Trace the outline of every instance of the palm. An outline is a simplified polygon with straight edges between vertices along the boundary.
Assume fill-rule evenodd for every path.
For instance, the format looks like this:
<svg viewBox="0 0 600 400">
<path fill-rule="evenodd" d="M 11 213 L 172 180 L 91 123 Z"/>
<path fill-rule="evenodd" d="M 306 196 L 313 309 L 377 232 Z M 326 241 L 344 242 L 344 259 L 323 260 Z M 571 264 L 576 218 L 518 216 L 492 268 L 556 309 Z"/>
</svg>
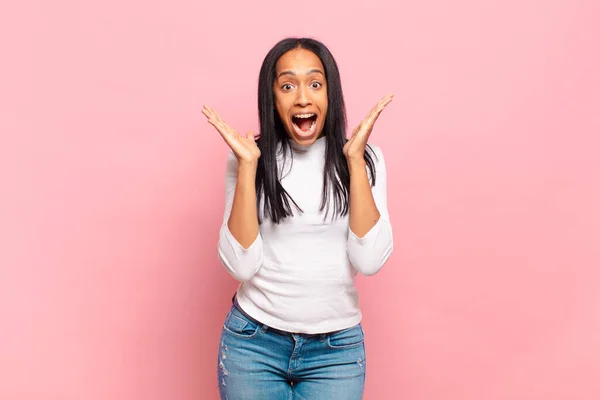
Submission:
<svg viewBox="0 0 600 400">
<path fill-rule="evenodd" d="M 204 106 L 203 113 L 208 119 L 209 123 L 214 126 L 234 153 L 239 162 L 255 162 L 260 157 L 261 153 L 257 145 L 252 132 L 248 132 L 245 136 L 241 135 L 222 120 L 218 113 L 208 106 Z"/>
<path fill-rule="evenodd" d="M 350 138 L 343 147 L 343 152 L 347 159 L 363 159 L 366 146 L 375 122 L 385 107 L 390 103 L 393 98 L 393 94 L 389 94 L 382 98 L 371 110 L 365 119 L 364 118 L 354 130 Z"/>
</svg>

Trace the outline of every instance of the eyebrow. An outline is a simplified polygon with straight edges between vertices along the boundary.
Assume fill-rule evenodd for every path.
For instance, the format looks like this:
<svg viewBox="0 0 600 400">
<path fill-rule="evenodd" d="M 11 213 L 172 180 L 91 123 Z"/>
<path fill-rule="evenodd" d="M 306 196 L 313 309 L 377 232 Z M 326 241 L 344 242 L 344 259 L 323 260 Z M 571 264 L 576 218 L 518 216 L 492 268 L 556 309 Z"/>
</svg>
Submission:
<svg viewBox="0 0 600 400">
<path fill-rule="evenodd" d="M 278 78 L 284 75 L 289 75 L 296 76 L 296 73 L 291 70 L 287 70 L 280 72 L 278 76 L 276 77 Z M 324 73 L 319 69 L 312 69 L 307 72 L 307 75 L 309 75 L 313 73 L 319 73 L 323 75 L 324 77 Z"/>
</svg>

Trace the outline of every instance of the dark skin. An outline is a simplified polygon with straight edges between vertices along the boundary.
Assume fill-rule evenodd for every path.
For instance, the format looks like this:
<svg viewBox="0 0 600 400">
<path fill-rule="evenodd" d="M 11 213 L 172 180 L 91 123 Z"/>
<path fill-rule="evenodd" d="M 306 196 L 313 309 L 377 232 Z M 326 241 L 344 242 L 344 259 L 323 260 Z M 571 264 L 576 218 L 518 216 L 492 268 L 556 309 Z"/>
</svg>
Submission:
<svg viewBox="0 0 600 400">
<path fill-rule="evenodd" d="M 273 88 L 276 109 L 290 138 L 301 145 L 311 145 L 321 136 L 328 107 L 327 84 L 322 63 L 315 54 L 307 50 L 299 48 L 289 51 L 281 56 L 276 65 L 276 77 Z M 202 113 L 207 117 L 207 122 L 214 126 L 238 159 L 238 179 L 228 226 L 232 234 L 244 248 L 248 248 L 256 239 L 259 233 L 259 227 L 256 209 L 255 183 L 257 162 L 260 156 L 260 150 L 256 144 L 253 132 L 242 135 L 225 123 L 216 111 L 205 105 Z M 367 174 L 364 153 L 375 123 L 382 111 L 393 100 L 393 94 L 388 94 L 382 98 L 354 130 L 343 150 L 350 170 L 350 230 L 359 237 L 363 237 L 379 220 L 380 214 L 375 204 Z M 295 130 L 292 117 L 299 114 L 316 116 L 314 128 L 306 132 Z"/>
</svg>

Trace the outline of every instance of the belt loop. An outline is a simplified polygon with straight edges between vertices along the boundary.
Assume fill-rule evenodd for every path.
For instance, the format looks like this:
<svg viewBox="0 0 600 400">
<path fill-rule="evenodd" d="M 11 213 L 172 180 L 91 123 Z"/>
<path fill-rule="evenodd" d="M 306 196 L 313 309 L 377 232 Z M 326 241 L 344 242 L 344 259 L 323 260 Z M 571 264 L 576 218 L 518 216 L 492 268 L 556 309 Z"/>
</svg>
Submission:
<svg viewBox="0 0 600 400">
<path fill-rule="evenodd" d="M 263 334 L 267 332 L 269 328 L 266 324 L 263 324 L 261 328 L 261 333 L 263 333 Z"/>
</svg>

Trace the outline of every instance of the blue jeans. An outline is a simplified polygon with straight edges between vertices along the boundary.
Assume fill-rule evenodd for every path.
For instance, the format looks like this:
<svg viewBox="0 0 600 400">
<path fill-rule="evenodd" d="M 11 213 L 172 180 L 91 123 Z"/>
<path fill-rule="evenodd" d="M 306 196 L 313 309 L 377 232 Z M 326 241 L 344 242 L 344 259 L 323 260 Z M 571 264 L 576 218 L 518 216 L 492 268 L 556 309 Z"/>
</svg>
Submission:
<svg viewBox="0 0 600 400">
<path fill-rule="evenodd" d="M 357 400 L 363 397 L 366 363 L 365 358 L 364 333 L 361 324 L 339 331 L 321 334 L 297 334 L 277 330 L 255 320 L 246 314 L 235 301 L 227 315 L 221 334 L 218 358 L 218 382 L 221 399 L 234 400 Z"/>
</svg>

